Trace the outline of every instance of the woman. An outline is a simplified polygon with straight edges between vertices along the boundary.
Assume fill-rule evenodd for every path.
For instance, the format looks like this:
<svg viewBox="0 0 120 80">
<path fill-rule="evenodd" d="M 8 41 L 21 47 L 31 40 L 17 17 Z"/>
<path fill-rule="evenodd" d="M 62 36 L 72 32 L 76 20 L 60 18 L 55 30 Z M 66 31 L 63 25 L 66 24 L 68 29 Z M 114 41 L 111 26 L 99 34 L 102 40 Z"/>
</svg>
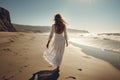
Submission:
<svg viewBox="0 0 120 80">
<path fill-rule="evenodd" d="M 45 60 L 49 62 L 49 64 L 50 64 L 57 67 L 58 70 L 59 68 L 59 67 L 61 64 L 62 59 L 64 51 L 65 45 L 66 42 L 66 48 L 68 45 L 68 39 L 67 41 L 68 37 L 67 39 L 66 26 L 65 21 L 63 20 L 60 14 L 56 14 L 54 18 L 55 22 L 52 26 L 51 32 L 49 36 L 49 38 L 46 46 L 48 49 L 45 51 L 43 57 L 44 55 Z M 49 49 L 49 45 L 49 44 L 53 36 L 53 34 L 55 34 L 53 43 Z"/>
</svg>

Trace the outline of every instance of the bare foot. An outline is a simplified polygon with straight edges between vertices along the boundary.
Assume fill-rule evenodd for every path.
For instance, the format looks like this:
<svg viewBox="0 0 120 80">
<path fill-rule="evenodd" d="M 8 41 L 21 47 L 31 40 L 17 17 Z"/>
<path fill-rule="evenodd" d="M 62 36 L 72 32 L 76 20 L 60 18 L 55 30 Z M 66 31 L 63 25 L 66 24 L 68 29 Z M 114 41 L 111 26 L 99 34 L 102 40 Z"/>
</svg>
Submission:
<svg viewBox="0 0 120 80">
<path fill-rule="evenodd" d="M 80 71 L 82 71 L 82 69 L 77 69 Z"/>
</svg>

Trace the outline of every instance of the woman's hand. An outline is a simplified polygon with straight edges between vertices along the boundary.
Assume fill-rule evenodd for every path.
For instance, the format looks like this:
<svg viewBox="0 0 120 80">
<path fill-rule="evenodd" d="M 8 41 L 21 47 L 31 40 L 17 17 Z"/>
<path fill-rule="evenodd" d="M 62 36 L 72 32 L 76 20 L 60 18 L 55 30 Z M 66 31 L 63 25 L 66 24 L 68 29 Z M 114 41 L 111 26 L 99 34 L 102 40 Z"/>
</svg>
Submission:
<svg viewBox="0 0 120 80">
<path fill-rule="evenodd" d="M 68 41 L 66 39 L 66 47 L 68 47 Z"/>
<path fill-rule="evenodd" d="M 49 43 L 47 43 L 46 48 L 50 47 L 49 46 Z"/>
<path fill-rule="evenodd" d="M 49 47 L 50 40 L 49 40 L 46 46 L 46 48 L 50 48 Z"/>
</svg>

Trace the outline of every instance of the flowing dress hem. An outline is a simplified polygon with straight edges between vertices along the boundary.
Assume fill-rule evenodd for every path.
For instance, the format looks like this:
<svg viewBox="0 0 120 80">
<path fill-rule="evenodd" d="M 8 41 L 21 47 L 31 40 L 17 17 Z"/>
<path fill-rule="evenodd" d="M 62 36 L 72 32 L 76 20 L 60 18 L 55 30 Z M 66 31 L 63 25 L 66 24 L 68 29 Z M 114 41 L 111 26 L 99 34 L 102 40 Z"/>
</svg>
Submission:
<svg viewBox="0 0 120 80">
<path fill-rule="evenodd" d="M 45 55 L 43 55 L 44 59 L 51 65 L 56 67 L 60 65 L 56 65 L 52 63 L 52 62 L 47 59 Z"/>
</svg>

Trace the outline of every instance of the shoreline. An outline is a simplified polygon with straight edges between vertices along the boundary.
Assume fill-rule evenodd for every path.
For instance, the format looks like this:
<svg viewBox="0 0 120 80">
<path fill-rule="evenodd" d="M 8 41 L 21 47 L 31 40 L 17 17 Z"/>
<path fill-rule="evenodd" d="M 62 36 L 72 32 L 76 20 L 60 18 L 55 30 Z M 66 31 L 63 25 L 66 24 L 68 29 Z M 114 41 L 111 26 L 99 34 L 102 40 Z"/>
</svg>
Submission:
<svg viewBox="0 0 120 80">
<path fill-rule="evenodd" d="M 97 48 L 89 46 L 79 44 L 71 42 L 69 43 L 73 45 L 76 47 L 81 48 L 84 53 L 86 54 L 94 57 L 105 61 L 108 62 L 117 69 L 120 70 L 120 54 L 116 52 L 107 50 L 102 50 L 99 48 Z"/>
</svg>

